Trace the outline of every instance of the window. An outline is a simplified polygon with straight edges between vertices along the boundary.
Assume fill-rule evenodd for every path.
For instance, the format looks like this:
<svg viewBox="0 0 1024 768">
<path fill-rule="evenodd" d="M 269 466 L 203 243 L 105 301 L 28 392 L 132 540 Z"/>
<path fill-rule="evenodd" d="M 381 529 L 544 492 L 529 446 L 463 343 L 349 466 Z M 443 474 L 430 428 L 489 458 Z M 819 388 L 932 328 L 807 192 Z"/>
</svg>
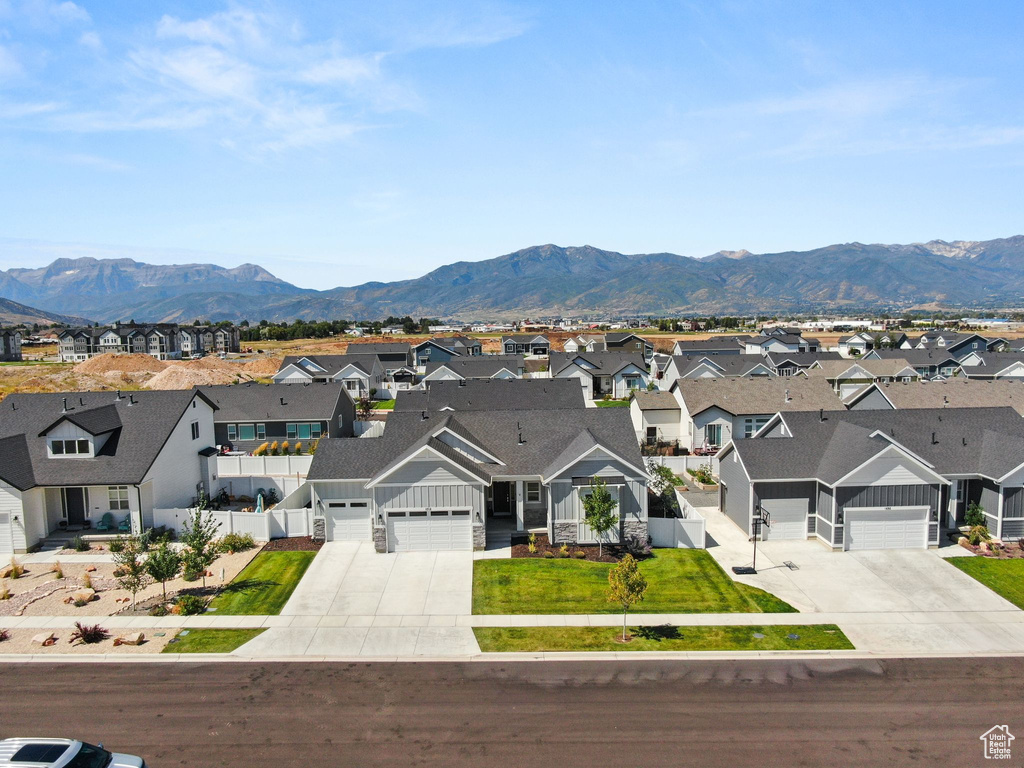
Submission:
<svg viewBox="0 0 1024 768">
<path fill-rule="evenodd" d="M 110 486 L 108 490 L 109 510 L 115 510 L 126 511 L 130 509 L 128 497 L 128 486 Z"/>
<path fill-rule="evenodd" d="M 291 423 L 286 425 L 287 435 L 287 439 L 297 439 L 301 440 L 318 439 L 321 437 L 321 422 L 314 422 L 312 423 Z"/>
<path fill-rule="evenodd" d="M 705 433 L 706 443 L 710 446 L 717 446 L 721 445 L 722 429 L 722 424 L 708 424 L 705 428 Z"/>
<path fill-rule="evenodd" d="M 346 390 L 351 391 L 359 391 L 359 381 L 355 380 L 345 380 L 345 384 Z"/>
<path fill-rule="evenodd" d="M 526 492 L 526 502 L 541 502 L 541 488 L 539 482 L 528 482 L 525 484 Z"/>
<path fill-rule="evenodd" d="M 240 424 L 238 427 L 238 439 L 249 441 L 256 439 L 255 430 L 255 426 L 252 424 Z"/>
<path fill-rule="evenodd" d="M 640 388 L 640 381 L 638 377 L 629 376 L 624 379 L 626 387 L 631 390 Z"/>
<path fill-rule="evenodd" d="M 233 442 L 238 439 L 237 432 L 237 428 L 235 424 L 227 424 L 227 437 L 229 442 Z"/>
<path fill-rule="evenodd" d="M 198 420 L 191 422 L 191 434 L 192 440 L 198 439 L 200 435 L 200 429 Z"/>
<path fill-rule="evenodd" d="M 646 441 L 647 445 L 652 445 L 656 444 L 657 440 L 657 427 L 647 427 L 646 432 Z"/>
<path fill-rule="evenodd" d="M 748 438 L 752 436 L 768 422 L 768 417 L 754 417 L 744 419 L 744 437 Z"/>
<path fill-rule="evenodd" d="M 90 441 L 85 439 L 77 440 L 53 440 L 50 442 L 51 454 L 55 456 L 60 455 L 88 455 L 90 452 Z"/>
</svg>

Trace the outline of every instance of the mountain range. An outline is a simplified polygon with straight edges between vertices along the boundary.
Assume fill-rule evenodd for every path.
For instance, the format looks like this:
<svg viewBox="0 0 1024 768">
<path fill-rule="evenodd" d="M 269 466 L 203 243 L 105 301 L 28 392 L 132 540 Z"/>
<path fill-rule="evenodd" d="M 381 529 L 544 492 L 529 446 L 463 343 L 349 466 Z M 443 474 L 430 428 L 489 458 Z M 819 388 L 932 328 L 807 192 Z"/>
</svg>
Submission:
<svg viewBox="0 0 1024 768">
<path fill-rule="evenodd" d="M 130 259 L 62 258 L 43 268 L 15 268 L 0 272 L 0 297 L 45 308 L 45 312 L 86 317 L 103 322 L 118 320 L 189 322 L 199 317 L 212 320 L 377 319 L 388 315 L 472 319 L 554 316 L 664 315 L 725 313 L 984 308 L 1019 307 L 1024 293 L 1024 235 L 985 241 L 939 241 L 902 245 L 846 243 L 805 251 L 757 254 L 746 251 L 722 251 L 700 259 L 667 253 L 629 255 L 591 247 L 535 246 L 489 260 L 450 263 L 416 279 L 365 284 L 321 291 L 299 288 L 250 263 L 229 269 L 211 264 L 151 265 Z"/>
</svg>

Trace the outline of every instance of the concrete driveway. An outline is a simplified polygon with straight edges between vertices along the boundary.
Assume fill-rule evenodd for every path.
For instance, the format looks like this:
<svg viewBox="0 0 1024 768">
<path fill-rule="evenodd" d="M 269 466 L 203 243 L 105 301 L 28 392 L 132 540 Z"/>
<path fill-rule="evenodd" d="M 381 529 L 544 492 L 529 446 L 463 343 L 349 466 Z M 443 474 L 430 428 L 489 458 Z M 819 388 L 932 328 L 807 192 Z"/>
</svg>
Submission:
<svg viewBox="0 0 1024 768">
<path fill-rule="evenodd" d="M 290 616 L 451 616 L 470 614 L 473 564 L 472 552 L 442 552 L 376 553 L 370 543 L 328 542 L 322 548 L 281 613 Z"/>
</svg>

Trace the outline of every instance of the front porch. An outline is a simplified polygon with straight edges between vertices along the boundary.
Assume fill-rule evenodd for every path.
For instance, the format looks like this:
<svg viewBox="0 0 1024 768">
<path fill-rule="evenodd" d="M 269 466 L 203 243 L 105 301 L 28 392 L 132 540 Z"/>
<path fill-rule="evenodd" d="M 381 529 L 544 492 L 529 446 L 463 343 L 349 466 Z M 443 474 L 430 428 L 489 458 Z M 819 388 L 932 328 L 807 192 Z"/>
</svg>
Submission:
<svg viewBox="0 0 1024 768">
<path fill-rule="evenodd" d="M 489 537 L 491 530 L 526 531 L 532 530 L 547 531 L 549 495 L 548 490 L 539 480 L 496 480 L 488 487 L 486 495 L 487 527 Z"/>
</svg>

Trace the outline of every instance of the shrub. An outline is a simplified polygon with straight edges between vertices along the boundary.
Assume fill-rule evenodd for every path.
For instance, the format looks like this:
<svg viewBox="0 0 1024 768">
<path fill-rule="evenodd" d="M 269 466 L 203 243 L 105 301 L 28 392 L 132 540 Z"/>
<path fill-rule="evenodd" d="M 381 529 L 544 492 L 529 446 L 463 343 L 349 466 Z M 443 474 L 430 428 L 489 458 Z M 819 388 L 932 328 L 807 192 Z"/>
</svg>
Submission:
<svg viewBox="0 0 1024 768">
<path fill-rule="evenodd" d="M 968 541 L 973 546 L 978 546 L 984 541 L 988 540 L 991 536 L 986 526 L 981 525 L 971 527 L 968 533 Z"/>
<path fill-rule="evenodd" d="M 58 580 L 65 578 L 59 561 L 55 561 L 51 568 L 51 572 L 54 574 L 54 578 Z"/>
<path fill-rule="evenodd" d="M 181 569 L 182 565 L 182 558 L 169 542 L 163 541 L 148 557 L 145 564 L 147 574 L 155 581 L 161 583 L 163 599 L 167 600 L 166 582 L 175 578 Z"/>
<path fill-rule="evenodd" d="M 84 572 L 81 582 L 83 588 L 93 588 L 91 577 L 89 572 Z"/>
<path fill-rule="evenodd" d="M 1020 550 L 1024 551 L 1024 538 L 1020 538 L 1017 542 L 1017 545 Z"/>
<path fill-rule="evenodd" d="M 972 528 L 985 526 L 986 522 L 984 510 L 977 502 L 973 501 L 969 503 L 965 516 L 965 521 L 968 526 Z"/>
<path fill-rule="evenodd" d="M 573 552 L 573 557 L 577 558 L 578 559 L 584 559 L 586 556 L 586 552 L 582 550 L 577 550 Z"/>
<path fill-rule="evenodd" d="M 17 562 L 16 558 L 12 556 L 10 563 L 11 570 L 10 571 L 10 578 L 15 580 L 24 575 L 24 568 L 21 564 Z"/>
<path fill-rule="evenodd" d="M 694 477 L 696 481 L 702 484 L 714 484 L 715 482 L 711 465 L 709 464 L 700 465 L 696 470 L 690 471 L 690 474 Z"/>
<path fill-rule="evenodd" d="M 206 607 L 206 601 L 197 595 L 187 594 L 179 596 L 176 602 L 176 612 L 181 615 L 196 615 L 204 612 Z"/>
<path fill-rule="evenodd" d="M 301 441 L 298 441 L 295 445 L 295 455 L 298 456 L 302 454 L 303 450 L 303 446 Z"/>
<path fill-rule="evenodd" d="M 279 444 L 276 440 L 270 444 L 270 454 L 274 456 L 279 455 Z"/>
<path fill-rule="evenodd" d="M 7 581 L 3 581 L 0 585 L 0 601 L 7 600 L 11 598 L 11 594 L 6 582 Z"/>
<path fill-rule="evenodd" d="M 281 455 L 288 455 L 291 447 L 289 442 L 290 441 L 286 440 L 281 443 Z"/>
<path fill-rule="evenodd" d="M 116 554 L 123 551 L 125 543 L 123 537 L 119 536 L 109 543 L 109 550 L 112 554 Z"/>
<path fill-rule="evenodd" d="M 164 603 L 161 603 L 154 606 L 149 610 L 148 615 L 156 617 L 162 617 L 168 615 L 168 609 Z"/>
<path fill-rule="evenodd" d="M 530 554 L 534 554 L 537 552 L 536 539 L 536 533 L 530 533 L 528 540 L 528 550 Z"/>
<path fill-rule="evenodd" d="M 108 631 L 100 625 L 84 625 L 79 622 L 75 622 L 75 630 L 71 633 L 70 640 L 71 643 L 80 642 L 84 644 L 94 644 L 106 639 L 110 636 Z"/>
<path fill-rule="evenodd" d="M 267 455 L 270 446 L 268 442 L 264 442 L 253 451 L 254 456 L 263 456 Z"/>
<path fill-rule="evenodd" d="M 626 538 L 625 544 L 626 552 L 636 558 L 648 557 L 651 553 L 650 537 L 635 534 Z"/>
<path fill-rule="evenodd" d="M 251 534 L 229 533 L 221 538 L 218 543 L 218 549 L 222 552 L 231 553 L 246 551 L 255 547 L 255 542 Z"/>
<path fill-rule="evenodd" d="M 0 629 L 0 642 L 6 641 L 6 640 L 10 639 L 10 631 L 6 629 Z"/>
<path fill-rule="evenodd" d="M 311 444 L 309 448 L 309 455 L 315 455 L 318 445 L 319 440 L 314 440 Z"/>
<path fill-rule="evenodd" d="M 549 559 L 553 559 L 555 557 L 554 553 L 549 550 L 544 552 L 544 557 Z"/>
<path fill-rule="evenodd" d="M 264 498 L 265 503 L 270 505 L 277 504 L 280 500 L 277 489 L 274 487 L 270 487 L 266 492 Z"/>
<path fill-rule="evenodd" d="M 565 558 L 569 557 L 569 549 L 568 544 L 563 543 L 559 549 L 559 557 Z"/>
<path fill-rule="evenodd" d="M 90 550 L 90 545 L 82 536 L 75 536 L 69 543 L 68 548 L 72 549 L 78 552 L 85 552 Z"/>
</svg>

